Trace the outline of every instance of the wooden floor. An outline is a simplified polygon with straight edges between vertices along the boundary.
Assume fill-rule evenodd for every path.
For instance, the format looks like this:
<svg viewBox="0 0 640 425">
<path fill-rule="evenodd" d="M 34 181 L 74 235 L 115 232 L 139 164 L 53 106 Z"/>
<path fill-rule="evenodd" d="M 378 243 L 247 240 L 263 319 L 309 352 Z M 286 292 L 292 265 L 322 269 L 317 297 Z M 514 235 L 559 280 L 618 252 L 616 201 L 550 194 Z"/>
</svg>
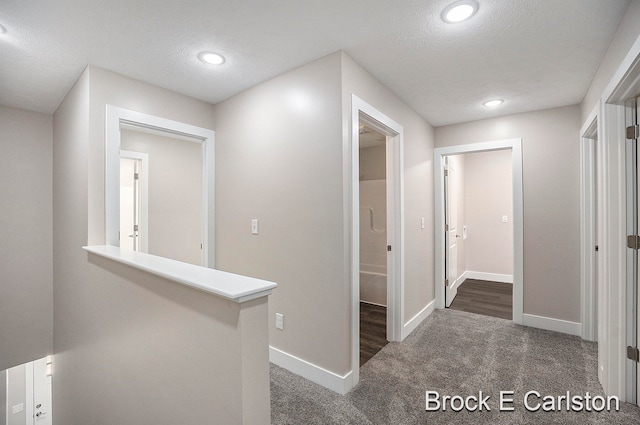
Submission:
<svg viewBox="0 0 640 425">
<path fill-rule="evenodd" d="M 452 309 L 506 319 L 512 320 L 512 284 L 486 281 L 470 279 L 466 279 L 458 288 L 457 295 L 450 307 Z"/>
<path fill-rule="evenodd" d="M 388 342 L 386 338 L 386 317 L 387 311 L 386 307 L 378 306 L 360 302 L 360 367 L 364 364 L 383 348 Z"/>
</svg>

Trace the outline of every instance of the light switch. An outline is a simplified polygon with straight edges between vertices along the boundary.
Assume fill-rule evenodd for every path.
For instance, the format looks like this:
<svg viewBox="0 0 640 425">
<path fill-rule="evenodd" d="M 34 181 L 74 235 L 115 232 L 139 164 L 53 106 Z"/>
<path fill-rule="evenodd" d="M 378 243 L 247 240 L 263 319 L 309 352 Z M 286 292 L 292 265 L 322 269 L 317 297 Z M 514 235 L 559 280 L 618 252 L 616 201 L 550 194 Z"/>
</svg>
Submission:
<svg viewBox="0 0 640 425">
<path fill-rule="evenodd" d="M 424 229 L 425 227 L 425 218 L 423 217 L 421 217 L 421 229 Z"/>
<path fill-rule="evenodd" d="M 259 231 L 259 220 L 257 219 L 252 219 L 251 226 L 251 233 L 254 235 L 258 235 Z"/>
</svg>

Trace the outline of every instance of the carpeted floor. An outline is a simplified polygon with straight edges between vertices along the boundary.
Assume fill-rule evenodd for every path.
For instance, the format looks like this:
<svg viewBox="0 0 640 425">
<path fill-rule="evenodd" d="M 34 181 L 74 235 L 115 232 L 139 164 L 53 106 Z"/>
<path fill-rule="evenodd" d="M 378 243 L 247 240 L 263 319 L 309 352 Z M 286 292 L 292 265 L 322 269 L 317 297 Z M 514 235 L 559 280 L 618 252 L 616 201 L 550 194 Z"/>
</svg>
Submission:
<svg viewBox="0 0 640 425">
<path fill-rule="evenodd" d="M 577 337 L 514 325 L 511 321 L 452 310 L 437 310 L 402 343 L 390 343 L 360 369 L 360 384 L 346 395 L 341 396 L 276 366 L 271 365 L 271 401 L 273 425 L 388 424 L 400 425 L 423 424 L 640 424 L 640 408 L 620 402 L 620 411 L 605 412 L 559 412 L 528 412 L 522 402 L 525 393 L 534 389 L 544 396 L 578 395 L 584 397 L 587 391 L 593 396 L 604 395 L 597 378 L 597 344 L 584 341 Z M 438 391 L 440 395 L 477 396 L 480 390 L 491 397 L 487 403 L 491 411 L 425 411 L 425 391 Z M 499 391 L 514 391 L 514 412 L 499 412 Z M 530 398 L 530 405 L 536 405 L 535 398 Z"/>
</svg>

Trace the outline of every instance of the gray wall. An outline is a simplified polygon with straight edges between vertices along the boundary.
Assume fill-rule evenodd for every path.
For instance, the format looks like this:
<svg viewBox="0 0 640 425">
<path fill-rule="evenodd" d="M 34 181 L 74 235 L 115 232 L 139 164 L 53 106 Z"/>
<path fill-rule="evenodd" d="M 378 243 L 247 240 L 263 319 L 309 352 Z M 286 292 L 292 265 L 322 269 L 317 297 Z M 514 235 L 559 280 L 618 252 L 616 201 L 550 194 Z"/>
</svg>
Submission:
<svg viewBox="0 0 640 425">
<path fill-rule="evenodd" d="M 245 423 L 268 424 L 270 415 L 266 316 L 267 306 L 265 298 L 240 305 L 86 253 L 81 246 L 104 243 L 104 129 L 105 103 L 209 128 L 213 127 L 213 110 L 210 105 L 90 66 L 54 114 L 54 330 L 55 378 L 53 382 L 54 424 L 77 424 L 150 423 L 157 424 L 200 423 L 207 418 L 216 418 L 220 423 L 239 424 Z"/>
<path fill-rule="evenodd" d="M 524 313 L 576 322 L 580 322 L 579 195 L 579 147 L 580 107 L 576 105 L 566 107 L 513 115 L 435 128 L 436 146 L 441 147 L 512 138 L 523 138 L 524 253 Z"/>
<path fill-rule="evenodd" d="M 434 135 L 432 127 L 393 93 L 348 56 L 342 52 L 342 120 L 345 167 L 350 165 L 349 136 L 351 121 L 351 94 L 356 95 L 404 127 L 404 182 L 405 260 L 404 323 L 408 322 L 435 298 L 434 287 L 434 243 L 433 222 L 434 218 L 433 189 L 433 151 Z M 346 197 L 349 193 L 350 177 L 345 170 L 344 177 L 344 191 Z M 345 227 L 348 223 L 349 205 L 345 203 L 344 218 Z M 421 216 L 425 218 L 425 228 L 421 230 L 420 223 Z M 345 232 L 345 247 L 348 243 L 349 228 Z"/>
<path fill-rule="evenodd" d="M 599 67 L 585 96 L 581 105 L 581 122 L 585 122 L 589 115 L 596 105 L 614 74 L 631 47 L 640 35 L 640 0 L 632 0 L 629 5 L 622 19 L 611 43 Z"/>
<path fill-rule="evenodd" d="M 464 155 L 465 173 L 464 179 L 466 198 L 466 223 L 468 227 L 468 238 L 466 242 L 466 271 L 513 275 L 513 228 L 512 155 L 510 150 L 502 150 Z M 508 218 L 508 223 L 503 223 L 502 218 L 505 214 Z"/>
<path fill-rule="evenodd" d="M 359 150 L 360 158 L 360 167 L 359 171 L 360 177 L 360 181 L 371 180 L 381 180 L 386 179 L 386 148 L 385 144 L 380 146 L 375 146 L 367 148 L 362 148 Z"/>
<path fill-rule="evenodd" d="M 52 348 L 52 116 L 0 106 L 0 144 L 2 151 L 0 158 L 0 196 L 1 202 L 0 245 L 0 371 L 51 354 Z"/>
<path fill-rule="evenodd" d="M 269 313 L 270 345 L 342 375 L 350 369 L 348 337 L 349 327 L 348 301 L 343 264 L 347 252 L 343 244 L 343 194 L 341 122 L 340 113 L 340 54 L 334 54 L 270 80 L 216 105 L 216 240 L 217 268 L 224 270 L 274 281 L 280 285 L 270 298 Z M 284 314 L 284 330 L 277 330 L 274 325 L 276 312 Z M 260 235 L 251 235 L 251 219 L 260 219 Z"/>
</svg>

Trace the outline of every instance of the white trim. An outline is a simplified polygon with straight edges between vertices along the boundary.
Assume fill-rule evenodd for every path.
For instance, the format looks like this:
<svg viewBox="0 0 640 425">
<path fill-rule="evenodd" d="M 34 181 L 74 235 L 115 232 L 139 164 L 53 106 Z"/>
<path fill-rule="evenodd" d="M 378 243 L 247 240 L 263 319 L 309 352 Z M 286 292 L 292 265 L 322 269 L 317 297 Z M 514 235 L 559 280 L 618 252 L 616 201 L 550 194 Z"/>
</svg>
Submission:
<svg viewBox="0 0 640 425">
<path fill-rule="evenodd" d="M 597 209 L 594 198 L 601 190 L 597 185 L 596 173 L 597 169 L 596 164 L 598 155 L 596 154 L 599 127 L 598 120 L 600 109 L 600 100 L 594 108 L 580 130 L 580 224 L 581 292 L 581 310 L 582 338 L 586 340 L 597 341 L 597 278 L 596 274 L 597 254 L 594 247 L 599 243 L 596 238 L 597 230 Z"/>
<path fill-rule="evenodd" d="M 445 252 L 444 227 L 445 222 L 444 199 L 444 160 L 445 156 L 469 153 L 510 149 L 512 153 L 513 203 L 513 221 L 514 233 L 513 238 L 514 261 L 513 268 L 514 272 L 513 279 L 513 321 L 517 324 L 522 324 L 523 310 L 523 258 L 524 254 L 523 241 L 523 215 L 522 138 L 511 139 L 437 148 L 434 151 L 434 168 L 435 240 L 435 294 L 436 308 L 445 308 L 445 300 L 444 282 L 445 278 L 444 256 Z"/>
<path fill-rule="evenodd" d="M 567 321 L 563 320 L 529 314 L 523 314 L 523 325 L 536 328 L 553 331 L 577 336 L 581 336 L 582 332 L 582 327 L 580 323 Z"/>
<path fill-rule="evenodd" d="M 34 362 L 32 361 L 25 364 L 25 399 L 24 410 L 26 418 L 26 425 L 32 425 L 35 423 L 34 400 Z"/>
<path fill-rule="evenodd" d="M 430 301 L 423 309 L 412 318 L 403 325 L 402 334 L 402 338 L 403 340 L 410 334 L 428 317 L 432 314 L 435 309 L 435 300 Z"/>
<path fill-rule="evenodd" d="M 269 295 L 277 285 L 273 282 L 235 274 L 140 252 L 132 251 L 108 245 L 101 246 L 86 246 L 82 248 L 90 253 L 161 277 L 226 299 L 240 303 Z"/>
<path fill-rule="evenodd" d="M 346 394 L 354 385 L 352 381 L 352 371 L 342 376 L 309 362 L 269 345 L 269 361 L 291 372 L 322 386 L 342 395 Z"/>
<path fill-rule="evenodd" d="M 469 278 L 468 271 L 463 271 L 465 272 L 461 273 L 451 285 L 453 290 L 457 292 L 457 288 L 468 278 Z"/>
<path fill-rule="evenodd" d="M 355 386 L 359 380 L 360 355 L 359 342 L 359 325 L 360 319 L 359 308 L 360 294 L 359 279 L 360 275 L 359 212 L 359 124 L 361 119 L 387 136 L 387 212 L 387 231 L 388 245 L 392 245 L 392 251 L 387 254 L 387 340 L 398 341 L 402 339 L 402 323 L 404 316 L 404 168 L 403 127 L 393 120 L 357 96 L 352 93 L 351 100 L 351 130 L 347 153 L 351 160 L 345 164 L 349 168 L 346 174 L 351 176 L 349 191 L 351 197 L 348 203 L 350 207 L 350 244 L 351 248 L 348 266 L 351 277 L 351 383 Z"/>
<path fill-rule="evenodd" d="M 203 247 L 202 254 L 203 266 L 215 268 L 214 196 L 215 176 L 214 140 L 215 132 L 210 130 L 171 120 L 117 107 L 110 105 L 106 105 L 105 146 L 106 151 L 105 178 L 105 240 L 107 245 L 119 246 L 118 234 L 119 230 L 119 192 L 120 144 L 121 128 L 134 129 L 154 134 L 160 134 L 202 144 L 202 197 L 203 201 L 202 210 L 202 241 Z"/>
<path fill-rule="evenodd" d="M 467 271 L 467 278 L 471 279 L 488 281 L 513 284 L 514 280 L 513 275 L 501 274 L 482 272 L 471 271 Z"/>
</svg>

